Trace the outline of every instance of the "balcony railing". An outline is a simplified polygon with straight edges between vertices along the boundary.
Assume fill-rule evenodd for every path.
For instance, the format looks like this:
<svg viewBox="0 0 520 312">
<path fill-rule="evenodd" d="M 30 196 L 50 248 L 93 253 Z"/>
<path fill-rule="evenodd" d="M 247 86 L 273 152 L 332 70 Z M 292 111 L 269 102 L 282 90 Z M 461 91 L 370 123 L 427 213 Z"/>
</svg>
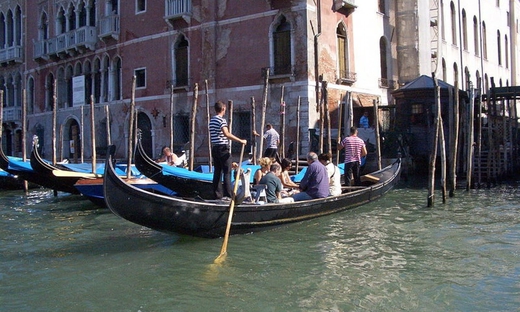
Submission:
<svg viewBox="0 0 520 312">
<path fill-rule="evenodd" d="M 33 44 L 33 58 L 36 59 L 46 59 L 48 51 L 47 50 L 47 40 L 40 40 L 38 41 L 34 41 Z"/>
<path fill-rule="evenodd" d="M 56 55 L 69 52 L 74 50 L 78 51 L 85 47 L 94 50 L 97 39 L 97 35 L 96 28 L 92 26 L 85 26 L 78 29 L 67 32 L 54 37 L 47 40 L 47 53 Z"/>
<path fill-rule="evenodd" d="M 336 80 L 338 80 L 338 84 L 352 84 L 356 82 L 357 80 L 357 73 L 355 72 L 345 71 L 341 70 L 340 73 L 340 77 Z"/>
<path fill-rule="evenodd" d="M 380 88 L 395 89 L 397 84 L 396 83 L 394 80 L 390 80 L 385 78 L 379 78 L 379 86 Z"/>
<path fill-rule="evenodd" d="M 165 0 L 165 15 L 164 19 L 170 24 L 172 24 L 174 20 L 183 19 L 187 22 L 190 20 L 192 12 L 192 5 L 191 0 Z"/>
<path fill-rule="evenodd" d="M 98 35 L 100 38 L 111 37 L 117 40 L 119 38 L 120 30 L 120 16 L 115 14 L 108 16 L 104 17 L 100 20 L 99 27 L 99 33 Z"/>
<path fill-rule="evenodd" d="M 13 47 L 8 47 L 4 49 L 0 49 L 0 63 L 15 62 L 19 63 L 23 63 L 23 48 L 20 46 L 11 46 Z"/>
<path fill-rule="evenodd" d="M 3 110 L 3 122 L 7 122 L 20 121 L 22 118 L 22 111 L 21 107 L 4 107 Z"/>
</svg>

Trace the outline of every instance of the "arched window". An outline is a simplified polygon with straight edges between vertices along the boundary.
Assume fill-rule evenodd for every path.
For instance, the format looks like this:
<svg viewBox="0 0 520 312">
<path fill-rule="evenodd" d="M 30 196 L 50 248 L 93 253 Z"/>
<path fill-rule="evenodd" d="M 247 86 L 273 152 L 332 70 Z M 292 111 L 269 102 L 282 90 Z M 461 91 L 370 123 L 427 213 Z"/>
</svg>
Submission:
<svg viewBox="0 0 520 312">
<path fill-rule="evenodd" d="M 443 0 L 441 0 L 440 5 L 440 11 L 441 29 L 441 36 L 442 40 L 446 41 L 445 30 L 445 18 L 444 5 Z"/>
<path fill-rule="evenodd" d="M 292 69 L 291 54 L 291 24 L 286 20 L 285 16 L 281 16 L 278 21 L 278 23 L 274 30 L 272 34 L 273 42 L 273 51 L 274 75 L 291 74 Z"/>
<path fill-rule="evenodd" d="M 68 18 L 68 26 L 67 31 L 77 29 L 76 21 L 76 17 L 75 8 L 73 4 L 70 4 L 66 15 Z"/>
<path fill-rule="evenodd" d="M 473 18 L 473 29 L 474 45 L 475 55 L 478 56 L 480 55 L 479 37 L 478 22 L 478 21 L 475 15 Z"/>
<path fill-rule="evenodd" d="M 484 59 L 487 59 L 488 56 L 487 51 L 487 34 L 486 25 L 484 21 L 482 24 L 482 41 L 483 55 Z"/>
<path fill-rule="evenodd" d="M 497 47 L 498 61 L 498 65 L 502 65 L 502 59 L 501 52 L 502 54 L 501 43 L 501 37 L 500 32 L 501 31 L 497 30 Z"/>
<path fill-rule="evenodd" d="M 388 86 L 388 80 L 387 82 L 388 77 L 387 56 L 387 46 L 386 41 L 384 37 L 381 37 L 380 40 L 379 44 L 380 50 L 380 69 L 381 79 L 386 81 L 386 86 Z"/>
<path fill-rule="evenodd" d="M 504 39 L 504 45 L 505 63 L 505 67 L 508 68 L 510 68 L 509 67 L 509 49 L 508 39 L 507 34 Z"/>
<path fill-rule="evenodd" d="M 33 77 L 29 77 L 27 82 L 26 93 L 27 113 L 31 114 L 35 112 L 35 100 L 34 95 L 35 97 L 34 90 L 34 81 Z"/>
<path fill-rule="evenodd" d="M 5 34 L 6 22 L 5 15 L 2 13 L 0 13 L 0 47 L 5 47 L 6 45 L 6 38 Z"/>
<path fill-rule="evenodd" d="M 447 75 L 446 62 L 444 58 L 442 58 L 442 80 L 446 82 L 447 80 Z"/>
<path fill-rule="evenodd" d="M 456 81 L 457 83 L 459 80 L 458 71 L 458 67 L 456 63 L 453 64 L 454 74 L 454 86 Z M 460 89 L 460 82 L 458 85 Z"/>
<path fill-rule="evenodd" d="M 386 13 L 385 4 L 385 0 L 378 0 L 378 8 L 379 12 L 384 14 Z"/>
<path fill-rule="evenodd" d="M 351 78 L 350 69 L 349 51 L 348 40 L 345 24 L 340 23 L 337 28 L 336 34 L 337 36 L 338 56 L 338 60 L 339 78 L 342 79 L 347 79 Z"/>
<path fill-rule="evenodd" d="M 55 83 L 55 79 L 53 74 L 49 74 L 46 78 L 45 87 L 45 111 L 52 111 L 54 107 L 54 95 Z"/>
<path fill-rule="evenodd" d="M 100 61 L 97 57 L 94 61 L 93 72 L 92 71 L 94 83 L 94 91 L 93 89 L 94 99 L 95 103 L 100 103 L 101 99 L 101 65 Z"/>
<path fill-rule="evenodd" d="M 22 34 L 22 18 L 21 9 L 18 5 L 15 10 L 15 17 L 14 24 L 15 22 L 14 28 L 15 26 L 14 33 L 14 44 L 17 46 L 21 46 Z"/>
<path fill-rule="evenodd" d="M 57 35 L 65 33 L 67 31 L 66 27 L 67 24 L 65 14 L 63 7 L 60 7 L 60 8 L 57 15 L 56 22 L 56 33 Z"/>
<path fill-rule="evenodd" d="M 467 23 L 467 19 L 466 12 L 463 8 L 462 13 L 462 26 L 463 44 L 463 48 L 466 52 L 468 49 L 468 40 Z"/>
<path fill-rule="evenodd" d="M 188 86 L 188 54 L 189 56 L 188 50 L 189 44 L 184 35 L 181 35 L 175 44 L 174 49 L 174 83 L 176 87 L 184 86 Z"/>
<path fill-rule="evenodd" d="M 6 42 L 7 46 L 10 47 L 13 45 L 14 41 L 14 21 L 13 14 L 11 10 L 10 9 L 7 13 L 7 20 L 6 18 L 7 25 L 6 23 L 7 32 L 6 37 L 7 35 Z"/>
<path fill-rule="evenodd" d="M 108 56 L 105 56 L 103 59 L 101 72 L 102 74 L 102 85 L 101 102 L 105 102 L 109 99 L 108 95 L 109 89 L 109 80 L 110 62 Z"/>
<path fill-rule="evenodd" d="M 457 45 L 457 29 L 456 16 L 457 16 L 454 3 L 452 2 L 451 1 L 450 7 L 451 25 L 451 29 L 452 41 L 453 45 Z"/>
<path fill-rule="evenodd" d="M 122 92 L 121 88 L 122 84 L 122 63 L 121 58 L 117 57 L 116 57 L 113 62 L 112 70 L 113 84 L 112 96 L 112 100 L 121 100 L 122 98 Z"/>
<path fill-rule="evenodd" d="M 66 83 L 67 87 L 66 92 L 66 100 L 65 107 L 72 107 L 73 105 L 73 76 L 74 76 L 73 72 L 73 68 L 70 64 L 66 69 Z"/>
</svg>

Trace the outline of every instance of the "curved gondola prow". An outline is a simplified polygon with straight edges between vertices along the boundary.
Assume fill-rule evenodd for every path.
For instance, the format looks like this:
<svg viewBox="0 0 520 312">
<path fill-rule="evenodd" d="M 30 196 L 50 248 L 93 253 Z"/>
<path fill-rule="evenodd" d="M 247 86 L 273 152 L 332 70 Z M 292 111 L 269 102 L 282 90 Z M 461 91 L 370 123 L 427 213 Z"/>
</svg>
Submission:
<svg viewBox="0 0 520 312">
<path fill-rule="evenodd" d="M 31 165 L 34 169 L 34 170 L 38 172 L 42 172 L 44 171 L 50 173 L 54 170 L 59 169 L 52 165 L 51 165 L 43 160 L 43 159 L 39 154 L 38 147 L 39 139 L 38 141 L 38 136 L 34 135 L 33 138 L 33 143 L 30 160 Z"/>
<path fill-rule="evenodd" d="M 145 175 L 151 174 L 152 175 L 158 172 L 162 172 L 162 167 L 158 164 L 151 158 L 147 154 L 142 145 L 142 141 L 140 133 L 140 130 L 138 130 L 138 134 L 134 156 L 134 162 L 137 169 Z"/>
<path fill-rule="evenodd" d="M 3 150 L 2 142 L 2 138 L 0 136 L 0 168 L 4 170 L 5 171 L 9 172 L 9 160 L 7 156 L 5 154 Z"/>
</svg>

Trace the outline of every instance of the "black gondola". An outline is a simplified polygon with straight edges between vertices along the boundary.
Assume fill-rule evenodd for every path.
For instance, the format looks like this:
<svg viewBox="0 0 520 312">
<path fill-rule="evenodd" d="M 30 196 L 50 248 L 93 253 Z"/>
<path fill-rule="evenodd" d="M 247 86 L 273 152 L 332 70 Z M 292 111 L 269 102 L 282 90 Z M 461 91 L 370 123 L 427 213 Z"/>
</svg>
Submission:
<svg viewBox="0 0 520 312">
<path fill-rule="evenodd" d="M 196 172 L 184 168 L 167 166 L 170 172 L 164 172 L 165 168 L 161 165 L 156 163 L 147 155 L 142 146 L 140 137 L 139 139 L 138 137 L 135 155 L 135 166 L 142 174 L 155 181 L 176 192 L 180 197 L 196 197 L 198 196 L 204 199 L 214 199 L 214 195 L 212 185 L 212 174 Z"/>
<path fill-rule="evenodd" d="M 37 147 L 38 143 L 36 136 L 33 140 L 33 146 L 30 158 L 30 163 L 34 171 L 45 180 L 45 184 L 40 184 L 43 186 L 57 191 L 61 191 L 76 194 L 81 194 L 74 185 L 79 179 L 88 179 L 101 176 L 93 173 L 85 173 L 68 170 L 64 170 L 54 166 L 44 161 L 39 154 Z"/>
<path fill-rule="evenodd" d="M 132 222 L 159 231 L 177 233 L 200 237 L 214 238 L 223 236 L 226 228 L 229 208 L 229 203 L 203 200 L 198 201 L 149 193 L 134 187 L 126 183 L 114 173 L 114 168 L 111 161 L 115 148 L 111 146 L 105 167 L 104 194 L 106 203 L 111 211 L 122 218 Z M 235 207 L 231 228 L 231 234 L 243 234 L 267 229 L 285 224 L 306 220 L 346 210 L 369 202 L 378 199 L 398 183 L 401 169 L 401 163 L 398 159 L 394 164 L 370 174 L 371 179 L 379 181 L 371 185 L 337 196 L 285 204 L 251 204 L 243 203 Z"/>
</svg>

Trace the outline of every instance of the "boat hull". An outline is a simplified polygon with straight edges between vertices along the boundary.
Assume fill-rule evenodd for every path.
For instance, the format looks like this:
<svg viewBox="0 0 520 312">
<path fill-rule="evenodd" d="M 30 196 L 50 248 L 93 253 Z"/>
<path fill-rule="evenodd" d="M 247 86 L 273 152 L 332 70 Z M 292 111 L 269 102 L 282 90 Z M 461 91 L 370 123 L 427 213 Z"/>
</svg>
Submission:
<svg viewBox="0 0 520 312">
<path fill-rule="evenodd" d="M 114 174 L 112 165 L 107 161 L 104 184 L 105 200 L 112 212 L 126 220 L 158 231 L 179 233 L 199 237 L 216 238 L 224 235 L 228 219 L 229 203 L 220 203 L 213 201 L 197 201 L 154 194 L 133 187 Z M 243 234 L 267 229 L 285 224 L 306 220 L 347 210 L 380 198 L 398 182 L 401 166 L 399 161 L 379 172 L 371 173 L 371 176 L 379 178 L 379 182 L 371 186 L 337 196 L 285 204 L 266 204 L 262 205 L 242 204 L 235 207 L 231 227 L 231 234 Z"/>
</svg>

